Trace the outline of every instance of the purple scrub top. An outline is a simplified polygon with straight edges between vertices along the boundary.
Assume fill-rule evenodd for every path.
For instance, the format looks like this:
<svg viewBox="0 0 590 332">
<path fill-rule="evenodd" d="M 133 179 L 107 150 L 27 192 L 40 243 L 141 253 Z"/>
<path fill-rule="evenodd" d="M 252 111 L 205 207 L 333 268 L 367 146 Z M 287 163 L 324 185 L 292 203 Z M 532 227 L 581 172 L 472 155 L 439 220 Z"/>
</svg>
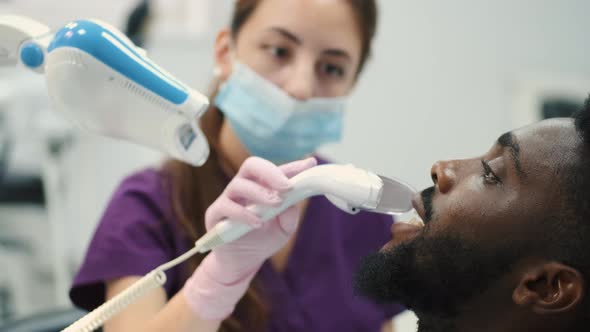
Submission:
<svg viewBox="0 0 590 332">
<path fill-rule="evenodd" d="M 390 229 L 392 217 L 362 212 L 354 216 L 341 211 L 322 196 L 310 198 L 295 244 L 283 273 L 276 272 L 269 261 L 265 262 L 257 276 L 269 304 L 270 311 L 268 332 L 380 331 L 381 324 L 404 309 L 399 305 L 378 305 L 353 294 L 353 284 L 354 274 L 362 257 L 378 249 L 391 239 Z M 105 301 L 105 281 L 126 276 L 142 276 L 158 266 L 175 258 L 190 249 L 192 244 L 177 224 L 165 220 L 173 220 L 168 196 L 164 187 L 161 170 L 147 169 L 134 174 L 124 180 L 115 192 L 100 221 L 70 291 L 70 297 L 75 305 L 87 310 L 92 310 Z M 183 264 L 167 272 L 166 292 L 169 299 L 182 288 L 184 281 Z"/>
</svg>

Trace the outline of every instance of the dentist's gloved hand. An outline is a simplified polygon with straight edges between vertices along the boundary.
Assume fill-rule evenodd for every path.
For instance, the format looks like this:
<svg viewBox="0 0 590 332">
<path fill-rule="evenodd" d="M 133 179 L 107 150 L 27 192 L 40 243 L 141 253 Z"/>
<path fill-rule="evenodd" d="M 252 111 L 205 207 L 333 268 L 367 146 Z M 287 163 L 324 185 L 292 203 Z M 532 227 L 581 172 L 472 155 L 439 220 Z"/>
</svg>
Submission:
<svg viewBox="0 0 590 332">
<path fill-rule="evenodd" d="M 263 262 L 284 246 L 297 227 L 300 212 L 298 206 L 292 206 L 274 219 L 262 224 L 261 219 L 245 207 L 255 204 L 277 205 L 283 202 L 279 195 L 290 189 L 289 178 L 318 164 L 314 158 L 296 161 L 279 167 L 261 158 L 251 157 L 244 162 L 237 174 L 228 185 L 222 194 L 206 211 L 205 218 L 207 231 L 225 218 L 247 223 L 256 228 L 236 241 L 224 245 L 215 249 L 205 258 L 185 285 L 183 292 L 192 310 L 204 320 L 223 320 L 231 314 L 236 304 L 246 291 L 251 281 Z"/>
</svg>

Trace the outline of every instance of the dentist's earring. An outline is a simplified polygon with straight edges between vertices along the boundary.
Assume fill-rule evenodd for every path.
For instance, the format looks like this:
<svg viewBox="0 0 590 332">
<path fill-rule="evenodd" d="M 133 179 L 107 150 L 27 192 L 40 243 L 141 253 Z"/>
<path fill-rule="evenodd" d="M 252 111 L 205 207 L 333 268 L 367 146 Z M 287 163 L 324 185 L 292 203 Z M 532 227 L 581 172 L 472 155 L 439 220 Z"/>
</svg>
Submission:
<svg viewBox="0 0 590 332">
<path fill-rule="evenodd" d="M 213 74 L 215 78 L 219 78 L 222 74 L 222 70 L 220 66 L 215 66 L 213 70 Z"/>
</svg>

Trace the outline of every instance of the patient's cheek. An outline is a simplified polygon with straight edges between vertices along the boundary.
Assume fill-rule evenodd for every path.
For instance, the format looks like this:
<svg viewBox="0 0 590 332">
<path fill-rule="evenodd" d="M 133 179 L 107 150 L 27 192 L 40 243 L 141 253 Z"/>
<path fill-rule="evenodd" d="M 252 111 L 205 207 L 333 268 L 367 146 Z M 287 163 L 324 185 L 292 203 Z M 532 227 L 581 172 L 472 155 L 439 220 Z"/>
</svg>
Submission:
<svg viewBox="0 0 590 332">
<path fill-rule="evenodd" d="M 467 183 L 465 187 L 466 195 L 477 194 L 481 194 L 486 188 L 484 181 L 484 179 L 480 176 L 472 176 Z"/>
<path fill-rule="evenodd" d="M 482 194 L 478 192 L 464 191 L 459 195 L 451 195 L 447 202 L 448 206 L 447 207 L 448 214 L 454 218 L 461 217 L 465 217 L 465 214 L 475 202 L 475 198 Z"/>
<path fill-rule="evenodd" d="M 450 229 L 461 232 L 462 229 L 468 229 L 473 227 L 475 222 L 481 217 L 481 202 L 476 201 L 477 194 L 470 193 L 469 195 L 452 195 L 448 197 L 439 205 L 435 207 L 435 222 L 432 226 L 433 230 L 448 230 Z"/>
</svg>

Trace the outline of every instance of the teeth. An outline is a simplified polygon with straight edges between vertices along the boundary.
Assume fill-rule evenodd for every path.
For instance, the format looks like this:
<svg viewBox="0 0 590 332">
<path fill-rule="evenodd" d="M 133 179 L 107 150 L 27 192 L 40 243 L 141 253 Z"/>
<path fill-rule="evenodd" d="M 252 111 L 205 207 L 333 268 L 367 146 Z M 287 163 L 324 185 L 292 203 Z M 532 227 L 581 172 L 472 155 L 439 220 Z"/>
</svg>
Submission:
<svg viewBox="0 0 590 332">
<path fill-rule="evenodd" d="M 423 221 L 416 211 L 414 210 L 413 210 L 404 218 L 402 217 L 400 221 L 404 222 L 411 225 L 422 227 L 426 226 L 425 225 Z M 407 221 L 402 221 L 405 219 L 410 219 Z"/>
<path fill-rule="evenodd" d="M 424 227 L 424 222 L 420 219 L 416 217 L 413 217 L 413 218 L 406 222 L 406 223 L 417 226 Z"/>
</svg>

